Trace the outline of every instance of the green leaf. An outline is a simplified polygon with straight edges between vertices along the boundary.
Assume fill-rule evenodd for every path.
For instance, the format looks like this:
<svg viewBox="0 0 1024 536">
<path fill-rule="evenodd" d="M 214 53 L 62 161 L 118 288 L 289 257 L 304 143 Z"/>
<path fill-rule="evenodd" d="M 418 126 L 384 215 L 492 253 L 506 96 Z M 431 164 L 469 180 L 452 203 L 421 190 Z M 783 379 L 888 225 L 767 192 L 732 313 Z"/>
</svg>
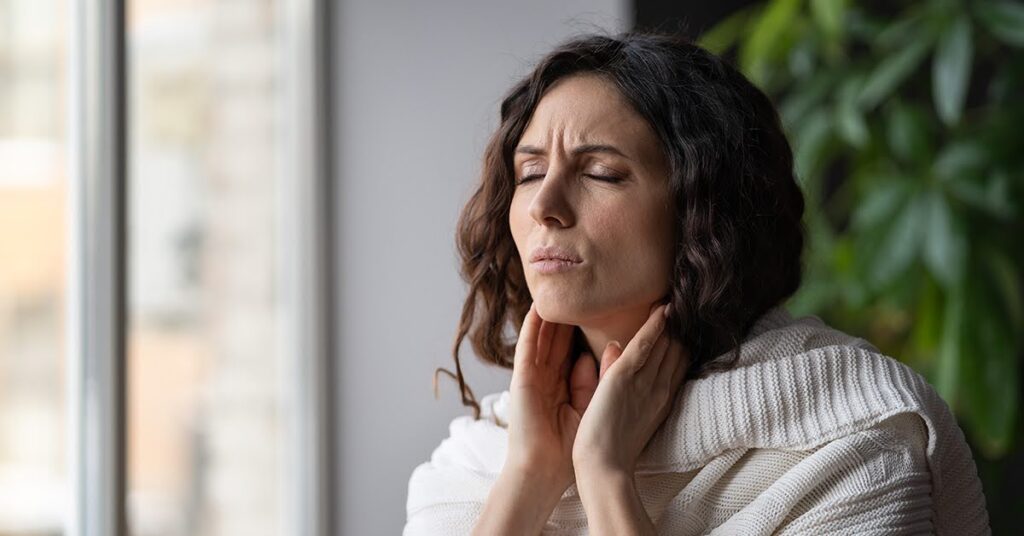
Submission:
<svg viewBox="0 0 1024 536">
<path fill-rule="evenodd" d="M 837 106 L 835 112 L 836 129 L 840 137 L 854 147 L 859 148 L 863 148 L 866 144 L 869 138 L 869 131 L 863 116 L 856 108 L 848 106 Z"/>
<path fill-rule="evenodd" d="M 815 189 L 811 187 L 810 178 L 816 173 L 829 140 L 829 136 L 832 126 L 830 116 L 820 109 L 811 114 L 805 122 L 800 126 L 795 139 L 795 153 L 794 158 L 796 172 L 802 186 L 808 189 L 808 193 L 814 193 Z"/>
<path fill-rule="evenodd" d="M 1017 213 L 1014 197 L 1009 194 L 1009 176 L 1004 170 L 995 170 L 986 177 L 980 178 L 975 175 L 965 173 L 955 179 L 951 179 L 945 182 L 945 186 L 954 197 L 968 205 L 1004 221 L 1011 221 Z"/>
<path fill-rule="evenodd" d="M 1015 98 L 1020 91 L 1021 82 L 1024 77 L 1024 62 L 1017 57 L 1003 63 L 994 66 L 995 72 L 990 82 L 986 94 L 987 100 L 995 104 L 999 104 L 1013 102 L 1019 103 L 1019 99 Z"/>
<path fill-rule="evenodd" d="M 794 91 L 789 92 L 779 107 L 781 115 L 787 125 L 795 125 L 800 122 L 813 110 L 818 107 L 823 99 L 833 87 L 837 76 L 836 71 L 826 70 L 820 70 L 808 80 L 801 80 Z"/>
<path fill-rule="evenodd" d="M 1004 346 L 1001 342 L 981 343 L 981 348 L 989 348 L 988 352 L 967 354 L 963 380 L 965 387 L 965 410 L 978 429 L 981 447 L 987 458 L 994 459 L 1004 456 L 1012 445 L 1019 393 L 1018 371 L 1019 365 L 1016 361 L 1013 348 Z M 1007 336 L 997 324 L 975 326 L 980 332 L 977 337 L 996 341 L 1007 341 Z"/>
<path fill-rule="evenodd" d="M 913 36 L 920 27 L 927 12 L 928 5 L 924 3 L 916 3 L 899 16 L 895 18 L 893 22 L 879 31 L 872 44 L 883 50 L 891 50 L 900 47 L 909 41 L 913 41 Z"/>
<path fill-rule="evenodd" d="M 836 130 L 840 137 L 855 147 L 860 148 L 864 147 L 869 137 L 869 131 L 863 115 L 857 104 L 857 99 L 864 80 L 863 75 L 855 75 L 843 81 L 837 91 L 835 114 Z"/>
<path fill-rule="evenodd" d="M 952 24 L 941 38 L 932 65 L 932 89 L 937 112 L 945 124 L 952 125 L 958 122 L 961 116 L 969 83 L 973 53 L 970 21 L 966 16 L 961 16 Z"/>
<path fill-rule="evenodd" d="M 915 319 L 911 337 L 913 347 L 926 355 L 932 354 L 937 349 L 942 336 L 941 295 L 939 288 L 930 277 L 924 277 L 921 291 L 918 295 L 918 302 L 915 309 Z M 930 370 L 935 363 L 928 363 Z"/>
<path fill-rule="evenodd" d="M 769 62 L 783 57 L 787 33 L 792 32 L 793 23 L 797 15 L 801 0 L 772 0 L 761 16 L 756 19 L 749 36 L 740 49 L 739 60 L 743 72 L 747 74 L 755 85 L 762 86 L 766 76 L 765 69 Z"/>
<path fill-rule="evenodd" d="M 884 22 L 880 19 L 866 13 L 864 7 L 855 3 L 847 7 L 844 16 L 844 30 L 850 37 L 863 42 L 874 43 L 885 26 Z"/>
<path fill-rule="evenodd" d="M 1010 189 L 1011 177 L 1009 172 L 1005 169 L 995 169 L 988 177 L 987 191 L 986 193 L 989 206 L 994 207 L 997 214 L 1005 219 L 1012 219 L 1018 214 L 1017 207 L 1018 197 L 1011 194 Z M 1020 171 L 1017 176 L 1020 177 Z"/>
<path fill-rule="evenodd" d="M 721 54 L 737 43 L 748 27 L 752 19 L 758 15 L 763 7 L 759 5 L 751 5 L 735 12 L 703 32 L 697 41 L 698 45 L 716 54 Z"/>
<path fill-rule="evenodd" d="M 1005 1 L 986 1 L 984 2 L 976 2 L 974 6 L 977 17 L 993 35 L 1008 45 L 1024 47 L 1024 5 Z"/>
<path fill-rule="evenodd" d="M 959 140 L 947 144 L 937 156 L 932 165 L 933 174 L 941 181 L 948 181 L 960 179 L 969 174 L 977 174 L 987 164 L 991 157 L 985 145 L 973 140 Z"/>
<path fill-rule="evenodd" d="M 871 73 L 863 86 L 858 99 L 859 106 L 865 109 L 871 108 L 891 94 L 893 90 L 909 76 L 920 63 L 931 44 L 931 40 L 924 38 L 925 32 L 919 32 L 923 38 L 914 41 L 906 47 L 898 51 L 878 64 Z"/>
<path fill-rule="evenodd" d="M 943 310 L 943 325 L 934 383 L 936 390 L 952 409 L 956 407 L 960 377 L 961 343 L 963 328 L 964 291 L 962 286 L 956 286 L 948 293 Z"/>
<path fill-rule="evenodd" d="M 1021 292 L 1021 288 L 1018 271 L 1004 251 L 993 248 L 985 248 L 984 255 L 989 271 L 993 276 L 993 284 L 1004 305 L 1004 313 L 1012 326 L 1016 326 L 1020 329 L 1024 329 L 1024 293 Z"/>
<path fill-rule="evenodd" d="M 884 176 L 872 181 L 871 187 L 857 204 L 851 216 L 851 225 L 853 230 L 860 231 L 873 227 L 891 219 L 899 207 L 904 205 L 911 190 L 907 179 L 900 176 Z"/>
<path fill-rule="evenodd" d="M 1019 350 L 1019 340 L 1005 315 L 999 314 L 998 308 L 991 306 L 998 301 L 997 289 L 992 286 L 990 273 L 980 265 L 978 272 L 968 282 L 965 306 L 962 365 L 965 409 L 985 456 L 993 459 L 1005 454 L 1012 442 L 1019 395 L 1017 354 Z"/>
<path fill-rule="evenodd" d="M 930 190 L 925 196 L 928 206 L 928 223 L 924 246 L 923 258 L 930 271 L 948 289 L 959 283 L 963 274 L 968 248 L 963 225 L 950 208 L 943 194 L 936 190 Z"/>
<path fill-rule="evenodd" d="M 919 252 L 925 232 L 926 219 L 928 214 L 926 198 L 922 196 L 911 196 L 896 219 L 889 227 L 880 247 L 876 258 L 872 259 L 870 275 L 874 284 L 879 285 L 887 284 L 896 276 L 905 271 L 917 256 Z"/>
<path fill-rule="evenodd" d="M 915 161 L 919 162 L 930 160 L 931 150 L 930 130 L 927 115 L 915 106 L 904 104 L 897 99 L 889 109 L 886 126 L 889 145 L 894 154 L 904 161 L 909 162 Z"/>
<path fill-rule="evenodd" d="M 812 76 L 817 67 L 817 58 L 821 45 L 816 38 L 815 34 L 807 32 L 804 38 L 800 40 L 797 44 L 793 46 L 788 55 L 787 62 L 791 79 L 798 80 L 806 80 Z"/>
<path fill-rule="evenodd" d="M 816 23 L 822 30 L 829 40 L 833 40 L 837 39 L 841 33 L 843 17 L 846 9 L 846 0 L 811 0 L 810 5 L 812 15 Z"/>
</svg>

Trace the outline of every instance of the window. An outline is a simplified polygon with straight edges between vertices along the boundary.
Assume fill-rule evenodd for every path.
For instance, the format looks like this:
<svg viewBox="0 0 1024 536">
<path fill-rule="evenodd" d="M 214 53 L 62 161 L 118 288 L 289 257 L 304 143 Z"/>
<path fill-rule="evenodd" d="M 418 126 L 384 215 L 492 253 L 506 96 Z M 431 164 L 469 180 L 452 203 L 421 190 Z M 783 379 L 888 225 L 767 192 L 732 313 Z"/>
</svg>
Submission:
<svg viewBox="0 0 1024 536">
<path fill-rule="evenodd" d="M 329 534 L 334 473 L 330 463 L 330 268 L 328 171 L 327 0 L 140 0 L 122 1 L 0 0 L 0 183 L 0 430 L 0 535 L 132 535 Z"/>
<path fill-rule="evenodd" d="M 263 0 L 246 2 L 131 0 L 127 31 L 129 91 L 128 256 L 128 508 L 131 533 L 141 536 L 186 535 L 281 534 L 282 518 L 285 406 L 292 384 L 283 382 L 277 340 L 280 303 L 276 266 L 280 252 L 275 197 L 281 126 L 274 121 L 282 86 L 274 61 L 278 43 L 274 2 Z"/>
<path fill-rule="evenodd" d="M 4 257 L 0 265 L 0 534 L 42 535 L 61 534 L 68 483 L 65 459 L 66 431 L 64 350 L 66 261 L 65 252 L 67 127 L 64 113 L 66 97 L 66 16 L 64 2 L 57 0 L 1 0 L 0 5 L 0 163 L 0 251 Z"/>
</svg>

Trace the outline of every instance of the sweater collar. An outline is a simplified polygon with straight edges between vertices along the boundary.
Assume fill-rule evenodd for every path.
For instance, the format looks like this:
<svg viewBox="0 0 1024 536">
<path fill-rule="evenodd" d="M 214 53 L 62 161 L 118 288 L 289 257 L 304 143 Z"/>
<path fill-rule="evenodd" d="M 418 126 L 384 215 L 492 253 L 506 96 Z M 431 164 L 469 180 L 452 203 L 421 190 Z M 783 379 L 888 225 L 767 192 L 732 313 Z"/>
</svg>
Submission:
<svg viewBox="0 0 1024 536">
<path fill-rule="evenodd" d="M 793 319 L 784 309 L 776 307 L 758 319 L 741 346 L 741 357 L 734 368 L 687 381 L 676 395 L 670 413 L 648 443 L 637 462 L 637 475 L 692 471 L 735 449 L 765 448 L 809 450 L 873 426 L 894 415 L 907 412 L 919 415 L 927 425 L 928 441 L 926 450 L 939 525 L 954 526 L 964 496 L 984 504 L 969 448 L 949 406 L 920 374 L 901 362 L 883 354 L 868 342 L 831 328 L 814 315 Z M 509 390 L 484 396 L 481 412 L 496 419 L 498 426 L 466 416 L 453 420 L 451 444 L 435 452 L 437 462 L 458 446 L 473 455 L 459 454 L 458 459 L 480 470 L 497 474 L 506 454 Z"/>
<path fill-rule="evenodd" d="M 758 336 L 769 330 L 780 328 L 793 322 L 794 318 L 783 306 L 779 305 L 771 308 L 761 315 L 755 322 L 748 332 L 744 340 L 745 341 L 749 340 Z"/>
<path fill-rule="evenodd" d="M 922 412 L 926 401 L 933 411 L 941 401 L 921 376 L 902 363 L 881 354 L 870 343 L 830 327 L 815 315 L 795 318 L 780 306 L 770 309 L 757 320 L 740 346 L 740 358 L 731 369 L 687 381 L 676 395 L 672 409 L 638 460 L 638 474 L 691 470 L 736 447 L 811 449 L 857 429 L 867 428 L 900 411 Z M 504 429 L 507 425 L 509 390 L 487 395 L 481 401 L 482 416 Z"/>
</svg>

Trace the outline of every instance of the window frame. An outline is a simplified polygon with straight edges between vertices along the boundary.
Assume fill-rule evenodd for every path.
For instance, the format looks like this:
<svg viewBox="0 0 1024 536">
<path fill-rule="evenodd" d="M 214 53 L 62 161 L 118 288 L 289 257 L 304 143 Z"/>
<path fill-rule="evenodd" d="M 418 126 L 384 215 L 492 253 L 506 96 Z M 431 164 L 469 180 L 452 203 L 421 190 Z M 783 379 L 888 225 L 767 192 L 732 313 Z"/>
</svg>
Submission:
<svg viewBox="0 0 1024 536">
<path fill-rule="evenodd" d="M 126 0 L 70 0 L 68 173 L 68 238 L 66 383 L 68 491 L 64 533 L 70 536 L 128 535 L 126 493 L 127 289 L 126 222 L 128 190 L 126 34 Z M 276 225 L 281 235 L 276 252 L 282 303 L 278 311 L 281 346 L 275 350 L 286 373 L 284 391 L 292 395 L 283 408 L 287 429 L 281 478 L 285 511 L 282 533 L 315 536 L 333 534 L 337 525 L 332 506 L 337 504 L 333 393 L 335 341 L 332 335 L 335 309 L 332 169 L 330 155 L 332 132 L 331 12 L 328 0 L 279 0 L 278 51 L 285 91 L 279 107 L 282 156 L 275 181 L 279 189 Z"/>
</svg>

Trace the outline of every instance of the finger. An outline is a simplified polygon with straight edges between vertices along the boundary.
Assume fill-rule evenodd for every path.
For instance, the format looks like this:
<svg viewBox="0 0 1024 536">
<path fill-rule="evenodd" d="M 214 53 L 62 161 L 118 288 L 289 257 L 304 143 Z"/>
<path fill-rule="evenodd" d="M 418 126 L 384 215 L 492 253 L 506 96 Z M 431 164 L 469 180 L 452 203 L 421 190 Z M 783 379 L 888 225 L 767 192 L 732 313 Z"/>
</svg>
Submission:
<svg viewBox="0 0 1024 536">
<path fill-rule="evenodd" d="M 565 368 L 569 349 L 573 333 L 575 326 L 568 324 L 556 324 L 556 327 L 549 355 L 543 358 L 548 363 L 561 368 Z"/>
<path fill-rule="evenodd" d="M 602 356 L 600 367 L 599 380 L 603 378 L 606 372 L 611 366 L 616 361 L 621 357 L 623 350 L 620 344 L 616 341 L 612 341 L 607 344 Z"/>
<path fill-rule="evenodd" d="M 524 319 L 516 349 L 514 361 L 514 365 L 517 366 L 532 358 L 531 352 L 535 352 L 541 320 L 535 309 L 535 305 L 532 303 Z"/>
<path fill-rule="evenodd" d="M 689 367 L 690 363 L 689 354 L 683 345 L 679 341 L 673 340 L 667 356 L 664 361 L 662 368 L 656 381 L 660 387 L 667 387 L 670 393 L 677 391 Z"/>
<path fill-rule="evenodd" d="M 623 355 L 630 369 L 634 374 L 642 369 L 665 325 L 664 309 L 667 306 L 663 305 L 655 308 L 646 321 L 627 345 L 623 351 Z"/>
<path fill-rule="evenodd" d="M 558 326 L 541 318 L 537 343 L 533 359 L 533 363 L 538 366 L 543 364 L 550 350 L 551 345 L 555 330 Z"/>
<path fill-rule="evenodd" d="M 592 355 L 588 352 L 582 353 L 573 366 L 570 381 L 571 404 L 576 411 L 581 415 L 585 412 L 596 390 L 598 382 L 598 377 L 596 363 Z"/>
<path fill-rule="evenodd" d="M 648 387 L 654 385 L 657 379 L 664 373 L 669 372 L 665 367 L 666 361 L 670 361 L 672 358 L 667 356 L 672 339 L 667 330 L 662 330 L 642 369 L 636 375 L 637 381 L 642 385 Z"/>
<path fill-rule="evenodd" d="M 660 381 L 664 378 L 670 381 L 674 369 L 681 356 L 677 353 L 678 347 L 675 340 L 666 335 L 669 340 L 664 352 L 664 354 L 661 358 L 657 372 L 655 377 Z"/>
</svg>

